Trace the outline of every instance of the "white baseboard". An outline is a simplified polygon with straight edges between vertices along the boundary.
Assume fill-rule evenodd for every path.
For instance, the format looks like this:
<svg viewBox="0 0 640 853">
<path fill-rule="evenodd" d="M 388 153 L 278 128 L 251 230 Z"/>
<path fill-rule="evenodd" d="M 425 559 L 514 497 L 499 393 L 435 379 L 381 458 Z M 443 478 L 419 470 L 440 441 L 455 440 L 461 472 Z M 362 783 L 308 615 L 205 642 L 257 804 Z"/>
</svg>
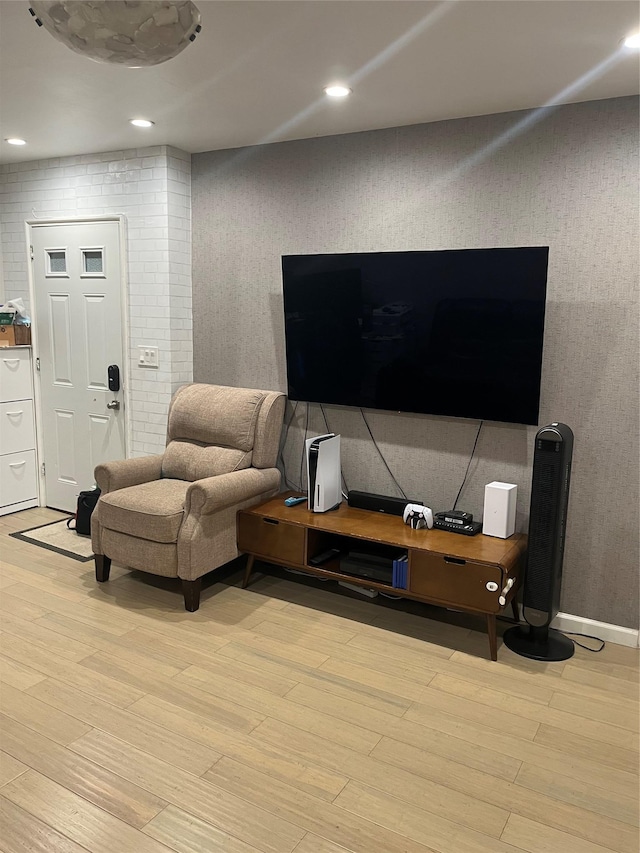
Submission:
<svg viewBox="0 0 640 853">
<path fill-rule="evenodd" d="M 640 647 L 640 634 L 638 630 L 563 613 L 558 613 L 550 626 L 565 632 L 571 632 L 596 636 L 607 642 L 629 647 L 636 648 Z"/>
<path fill-rule="evenodd" d="M 11 514 L 30 508 L 39 506 L 39 502 L 37 498 L 34 498 L 29 500 L 4 506 L 0 508 L 0 516 Z"/>
</svg>

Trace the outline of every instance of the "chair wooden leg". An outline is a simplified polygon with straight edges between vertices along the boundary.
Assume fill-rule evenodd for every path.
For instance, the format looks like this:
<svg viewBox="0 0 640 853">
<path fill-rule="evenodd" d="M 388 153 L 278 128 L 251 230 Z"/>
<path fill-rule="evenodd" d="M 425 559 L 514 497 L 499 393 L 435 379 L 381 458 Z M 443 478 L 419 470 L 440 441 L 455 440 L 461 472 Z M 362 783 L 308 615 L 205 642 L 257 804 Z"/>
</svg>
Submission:
<svg viewBox="0 0 640 853">
<path fill-rule="evenodd" d="M 182 579 L 182 589 L 184 597 L 185 609 L 189 612 L 194 612 L 198 610 L 200 603 L 201 579 L 191 580 L 193 581 Z"/>
<path fill-rule="evenodd" d="M 105 555 L 95 554 L 94 556 L 96 581 L 101 583 L 109 580 L 111 564 L 111 559 Z"/>
</svg>

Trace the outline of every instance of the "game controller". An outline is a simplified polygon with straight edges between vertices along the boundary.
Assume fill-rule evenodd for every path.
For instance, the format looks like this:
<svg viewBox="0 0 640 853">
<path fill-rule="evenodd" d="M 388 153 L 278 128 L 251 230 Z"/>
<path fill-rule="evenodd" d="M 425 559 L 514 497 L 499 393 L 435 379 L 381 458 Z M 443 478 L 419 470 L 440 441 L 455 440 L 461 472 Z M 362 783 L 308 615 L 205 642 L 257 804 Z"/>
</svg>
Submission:
<svg viewBox="0 0 640 853">
<path fill-rule="evenodd" d="M 413 529 L 418 529 L 425 528 L 432 529 L 434 521 L 432 510 L 424 505 L 408 503 L 404 510 L 403 517 L 403 522 L 407 524 Z"/>
<path fill-rule="evenodd" d="M 304 502 L 308 500 L 306 496 L 292 496 L 285 499 L 284 503 L 287 507 L 291 507 Z"/>
</svg>

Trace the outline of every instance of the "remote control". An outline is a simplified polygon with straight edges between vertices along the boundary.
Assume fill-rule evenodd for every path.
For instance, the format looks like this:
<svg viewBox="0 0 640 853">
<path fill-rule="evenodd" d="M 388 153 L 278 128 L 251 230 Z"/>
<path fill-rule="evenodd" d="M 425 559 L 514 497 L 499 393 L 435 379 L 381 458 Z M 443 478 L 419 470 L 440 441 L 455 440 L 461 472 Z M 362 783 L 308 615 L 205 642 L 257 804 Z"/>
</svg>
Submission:
<svg viewBox="0 0 640 853">
<path fill-rule="evenodd" d="M 312 566 L 318 567 L 330 560 L 339 557 L 342 552 L 337 548 L 331 548 L 309 559 L 309 564 Z"/>
<path fill-rule="evenodd" d="M 287 507 L 291 507 L 306 501 L 307 500 L 306 496 L 293 496 L 286 498 L 284 502 Z"/>
</svg>

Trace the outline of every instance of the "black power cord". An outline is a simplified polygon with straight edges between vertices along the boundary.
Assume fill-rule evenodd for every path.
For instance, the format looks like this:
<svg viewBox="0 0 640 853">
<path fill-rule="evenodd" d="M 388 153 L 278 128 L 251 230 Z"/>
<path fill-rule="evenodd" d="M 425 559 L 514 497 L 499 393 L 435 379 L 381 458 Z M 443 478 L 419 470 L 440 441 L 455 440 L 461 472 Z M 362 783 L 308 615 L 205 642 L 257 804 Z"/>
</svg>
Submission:
<svg viewBox="0 0 640 853">
<path fill-rule="evenodd" d="M 349 490 L 346 479 L 342 470 L 342 465 L 341 468 L 341 476 L 345 491 L 342 493 L 344 498 L 348 498 L 348 494 Z M 327 433 L 331 433 L 332 431 L 329 426 L 326 414 L 322 403 L 319 404 L 323 416 L 327 432 Z"/>
<path fill-rule="evenodd" d="M 606 644 L 605 641 L 600 638 L 593 635 L 580 634 L 576 634 L 571 632 L 560 632 L 571 638 L 575 644 L 584 649 L 590 652 L 595 653 L 599 653 L 604 649 Z M 601 644 L 600 648 L 594 649 L 581 643 L 574 639 L 576 636 L 595 640 Z"/>
<path fill-rule="evenodd" d="M 453 510 L 455 510 L 465 484 L 467 479 L 470 468 L 475 452 L 482 427 L 484 422 L 481 420 L 479 425 L 471 454 L 463 480 L 461 485 L 458 491 L 455 501 L 453 505 Z"/>
<path fill-rule="evenodd" d="M 310 405 L 307 401 L 306 408 L 306 412 L 305 431 L 302 446 L 299 480 L 300 485 L 299 490 L 301 493 L 303 490 L 302 486 L 303 480 L 303 467 L 305 456 L 305 449 L 308 430 L 309 420 L 309 415 Z"/>
<path fill-rule="evenodd" d="M 386 461 L 379 447 L 373 434 L 362 407 L 359 408 L 363 419 L 376 449 L 387 470 L 396 486 L 405 500 L 409 500 L 406 494 L 398 482 Z"/>
<path fill-rule="evenodd" d="M 288 422 L 285 427 L 284 438 L 281 447 L 279 457 L 282 463 L 283 477 L 286 485 L 288 485 L 297 490 L 296 485 L 290 482 L 287 476 L 286 467 L 284 456 L 284 451 L 288 437 L 289 430 L 297 409 L 298 401 L 296 401 Z"/>
<path fill-rule="evenodd" d="M 606 647 L 606 642 L 600 638 L 593 635 L 589 635 L 563 631 L 555 629 L 572 640 L 576 645 L 592 653 L 599 653 Z M 588 639 L 593 639 L 601 644 L 599 648 L 595 649 L 581 643 L 574 639 L 574 637 L 580 637 Z M 503 615 L 497 615 L 497 619 L 510 624 L 519 626 L 528 624 Z"/>
</svg>

